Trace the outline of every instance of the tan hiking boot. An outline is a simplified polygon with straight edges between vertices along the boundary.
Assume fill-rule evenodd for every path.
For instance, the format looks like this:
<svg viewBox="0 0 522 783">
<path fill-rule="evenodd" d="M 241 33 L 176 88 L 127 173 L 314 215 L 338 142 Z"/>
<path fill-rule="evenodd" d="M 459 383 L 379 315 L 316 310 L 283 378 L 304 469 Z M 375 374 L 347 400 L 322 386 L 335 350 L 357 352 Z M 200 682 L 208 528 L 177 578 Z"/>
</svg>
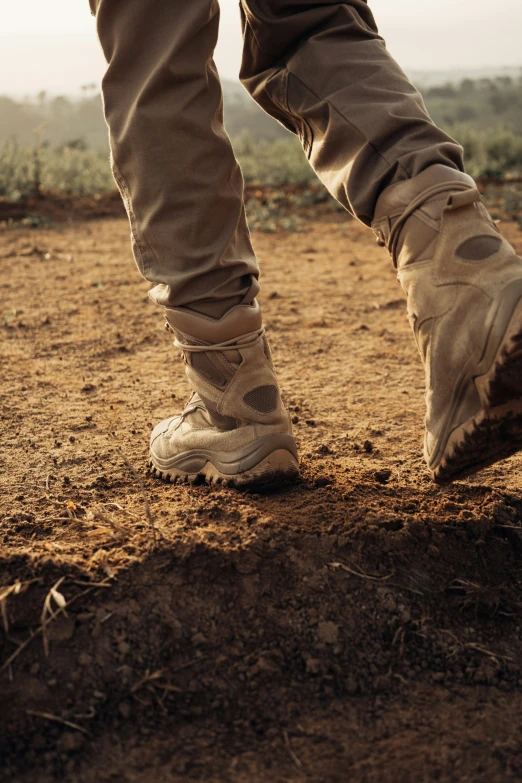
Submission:
<svg viewBox="0 0 522 783">
<path fill-rule="evenodd" d="M 473 180 L 459 172 L 437 164 L 411 180 L 388 188 L 379 198 L 373 227 L 380 243 L 388 247 L 398 271 L 399 279 L 408 296 L 408 315 L 426 371 L 426 413 L 425 458 L 435 480 L 442 483 L 469 475 L 522 449 L 522 261 L 499 232 L 486 210 Z"/>
<path fill-rule="evenodd" d="M 183 308 L 166 309 L 167 327 L 176 334 L 175 345 L 182 350 L 186 371 L 193 393 L 183 412 L 158 424 L 151 434 L 150 458 L 153 472 L 163 479 L 193 481 L 202 476 L 208 483 L 221 483 L 239 488 L 270 488 L 290 482 L 298 476 L 298 457 L 289 416 L 283 405 L 262 323 L 259 306 L 255 300 L 251 305 L 239 305 L 233 308 L 221 319 L 214 319 Z"/>
</svg>

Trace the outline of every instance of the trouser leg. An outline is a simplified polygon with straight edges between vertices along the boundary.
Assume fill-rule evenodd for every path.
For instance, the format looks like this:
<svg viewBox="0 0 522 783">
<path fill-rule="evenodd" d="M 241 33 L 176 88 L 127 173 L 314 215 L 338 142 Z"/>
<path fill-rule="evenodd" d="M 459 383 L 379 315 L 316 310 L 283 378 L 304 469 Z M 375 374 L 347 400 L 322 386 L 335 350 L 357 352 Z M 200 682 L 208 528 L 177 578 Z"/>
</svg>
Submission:
<svg viewBox="0 0 522 783">
<path fill-rule="evenodd" d="M 245 219 L 242 176 L 223 125 L 222 91 L 212 57 L 218 32 L 219 9 L 217 0 L 90 0 L 92 10 L 96 12 L 98 33 L 108 65 L 102 86 L 105 116 L 108 125 L 114 175 L 124 200 L 130 221 L 133 249 L 139 270 L 146 279 L 156 284 L 150 296 L 161 305 L 187 307 L 218 317 L 237 302 L 252 300 L 258 291 L 258 269 Z"/>
<path fill-rule="evenodd" d="M 374 217 L 375 205 L 380 194 L 388 186 L 413 177 L 435 163 L 463 171 L 462 148 L 433 124 L 417 91 L 385 48 L 366 0 L 353 0 L 344 3 L 331 0 L 241 0 L 244 47 L 241 80 L 254 99 L 269 113 L 298 135 L 316 173 L 336 199 L 359 219 L 369 225 Z"/>
</svg>

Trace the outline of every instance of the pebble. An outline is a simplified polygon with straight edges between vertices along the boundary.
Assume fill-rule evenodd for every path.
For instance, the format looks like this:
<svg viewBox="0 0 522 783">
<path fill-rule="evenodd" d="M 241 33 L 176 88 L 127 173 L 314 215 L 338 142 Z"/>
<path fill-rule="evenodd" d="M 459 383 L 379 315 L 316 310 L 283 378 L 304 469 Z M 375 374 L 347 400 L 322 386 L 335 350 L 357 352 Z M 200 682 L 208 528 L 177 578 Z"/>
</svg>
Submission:
<svg viewBox="0 0 522 783">
<path fill-rule="evenodd" d="M 339 633 L 339 629 L 337 625 L 330 621 L 323 621 L 318 623 L 317 630 L 317 635 L 320 640 L 321 641 L 326 644 L 335 644 L 338 640 Z"/>
</svg>

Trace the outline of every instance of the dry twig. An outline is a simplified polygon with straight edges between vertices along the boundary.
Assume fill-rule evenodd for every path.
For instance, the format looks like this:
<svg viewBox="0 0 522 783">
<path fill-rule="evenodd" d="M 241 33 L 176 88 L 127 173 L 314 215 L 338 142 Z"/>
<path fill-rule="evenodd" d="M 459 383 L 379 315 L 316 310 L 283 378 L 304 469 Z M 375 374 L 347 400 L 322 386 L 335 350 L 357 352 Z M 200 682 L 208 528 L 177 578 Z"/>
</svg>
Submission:
<svg viewBox="0 0 522 783">
<path fill-rule="evenodd" d="M 26 714 L 42 718 L 63 724 L 84 734 L 90 735 L 90 732 L 84 728 L 72 722 L 49 713 L 32 710 L 26 710 Z"/>
</svg>

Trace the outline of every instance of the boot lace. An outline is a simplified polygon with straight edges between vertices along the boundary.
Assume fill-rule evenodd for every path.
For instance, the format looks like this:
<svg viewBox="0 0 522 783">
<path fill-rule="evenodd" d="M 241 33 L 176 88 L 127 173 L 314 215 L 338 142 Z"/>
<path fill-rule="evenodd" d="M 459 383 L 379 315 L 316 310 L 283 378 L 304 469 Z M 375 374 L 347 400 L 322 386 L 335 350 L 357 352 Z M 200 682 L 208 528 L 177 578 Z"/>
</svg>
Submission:
<svg viewBox="0 0 522 783">
<path fill-rule="evenodd" d="M 262 338 L 265 332 L 265 328 L 263 327 L 260 329 L 240 336 L 224 342 L 205 345 L 199 345 L 184 343 L 175 336 L 174 343 L 175 347 L 181 350 L 182 352 L 203 353 L 214 351 L 215 352 L 223 352 L 237 350 L 252 345 Z"/>
</svg>

